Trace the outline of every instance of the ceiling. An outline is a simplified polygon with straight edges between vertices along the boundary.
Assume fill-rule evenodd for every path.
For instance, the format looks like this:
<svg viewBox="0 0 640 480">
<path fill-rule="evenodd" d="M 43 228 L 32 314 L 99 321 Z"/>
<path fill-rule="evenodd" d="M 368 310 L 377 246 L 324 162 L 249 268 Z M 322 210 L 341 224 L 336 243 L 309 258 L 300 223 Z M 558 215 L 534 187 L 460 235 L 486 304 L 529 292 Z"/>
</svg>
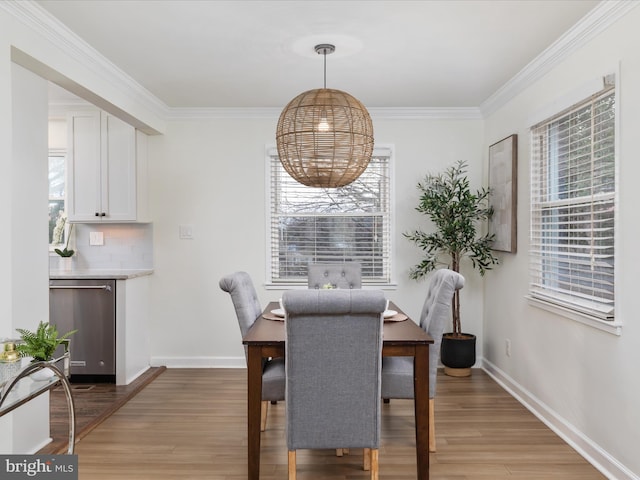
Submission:
<svg viewBox="0 0 640 480">
<path fill-rule="evenodd" d="M 137 82 L 170 107 L 282 107 L 301 91 L 323 87 L 323 57 L 314 52 L 314 44 L 334 43 L 337 51 L 327 57 L 327 87 L 347 91 L 369 107 L 477 107 L 558 39 L 600 2 L 596 0 L 469 0 L 376 1 L 160 0 L 36 0 L 40 5 Z"/>
</svg>

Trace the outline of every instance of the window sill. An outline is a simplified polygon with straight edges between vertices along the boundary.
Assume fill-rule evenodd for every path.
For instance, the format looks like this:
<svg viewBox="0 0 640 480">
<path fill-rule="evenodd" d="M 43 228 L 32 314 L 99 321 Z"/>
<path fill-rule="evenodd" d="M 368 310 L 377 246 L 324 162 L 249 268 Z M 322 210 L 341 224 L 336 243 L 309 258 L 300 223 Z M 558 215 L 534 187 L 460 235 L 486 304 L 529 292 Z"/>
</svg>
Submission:
<svg viewBox="0 0 640 480">
<path fill-rule="evenodd" d="M 601 330 L 614 335 L 620 336 L 622 333 L 622 325 L 618 322 L 615 321 L 611 322 L 605 321 L 589 315 L 555 304 L 530 296 L 525 297 L 530 305 L 570 319 L 582 324 Z"/>
</svg>

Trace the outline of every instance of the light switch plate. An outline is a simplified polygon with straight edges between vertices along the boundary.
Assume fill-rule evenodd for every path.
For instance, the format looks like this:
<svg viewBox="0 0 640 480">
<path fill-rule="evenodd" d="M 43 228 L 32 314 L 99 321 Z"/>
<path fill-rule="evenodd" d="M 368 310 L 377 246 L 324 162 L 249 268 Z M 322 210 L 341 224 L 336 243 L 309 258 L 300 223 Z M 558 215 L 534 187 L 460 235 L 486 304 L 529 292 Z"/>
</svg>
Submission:
<svg viewBox="0 0 640 480">
<path fill-rule="evenodd" d="M 182 239 L 192 239 L 194 238 L 193 233 L 193 225 L 179 225 L 179 238 Z"/>
<path fill-rule="evenodd" d="M 104 245 L 104 239 L 103 232 L 90 232 L 89 244 L 93 246 L 100 246 Z"/>
</svg>

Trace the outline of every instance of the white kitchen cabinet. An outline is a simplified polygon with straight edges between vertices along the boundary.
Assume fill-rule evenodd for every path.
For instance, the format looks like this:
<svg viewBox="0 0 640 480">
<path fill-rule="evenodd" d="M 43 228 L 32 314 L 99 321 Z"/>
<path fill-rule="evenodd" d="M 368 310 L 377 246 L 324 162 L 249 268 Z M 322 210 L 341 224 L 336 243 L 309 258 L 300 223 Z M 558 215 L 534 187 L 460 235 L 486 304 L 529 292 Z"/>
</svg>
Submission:
<svg viewBox="0 0 640 480">
<path fill-rule="evenodd" d="M 136 129 L 136 177 L 137 181 L 136 188 L 137 222 L 151 222 L 150 211 L 148 197 L 148 135 Z"/>
<path fill-rule="evenodd" d="M 125 222 L 137 220 L 137 196 L 136 131 L 131 125 L 98 109 L 68 113 L 68 168 L 67 215 L 71 222 Z"/>
</svg>

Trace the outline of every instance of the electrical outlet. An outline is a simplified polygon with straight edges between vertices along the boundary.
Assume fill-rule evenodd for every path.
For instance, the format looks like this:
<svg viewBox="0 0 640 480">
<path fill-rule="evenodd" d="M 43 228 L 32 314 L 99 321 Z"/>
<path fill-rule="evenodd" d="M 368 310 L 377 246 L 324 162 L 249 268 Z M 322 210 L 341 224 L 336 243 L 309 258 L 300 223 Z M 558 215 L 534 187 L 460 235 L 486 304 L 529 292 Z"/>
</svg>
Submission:
<svg viewBox="0 0 640 480">
<path fill-rule="evenodd" d="M 89 244 L 93 246 L 100 246 L 104 245 L 104 239 L 103 232 L 97 231 L 93 231 L 95 232 L 90 232 Z"/>
<path fill-rule="evenodd" d="M 511 351 L 512 353 L 511 346 L 511 341 L 510 339 L 506 339 L 505 344 L 505 350 L 506 356 L 511 357 Z"/>
</svg>

